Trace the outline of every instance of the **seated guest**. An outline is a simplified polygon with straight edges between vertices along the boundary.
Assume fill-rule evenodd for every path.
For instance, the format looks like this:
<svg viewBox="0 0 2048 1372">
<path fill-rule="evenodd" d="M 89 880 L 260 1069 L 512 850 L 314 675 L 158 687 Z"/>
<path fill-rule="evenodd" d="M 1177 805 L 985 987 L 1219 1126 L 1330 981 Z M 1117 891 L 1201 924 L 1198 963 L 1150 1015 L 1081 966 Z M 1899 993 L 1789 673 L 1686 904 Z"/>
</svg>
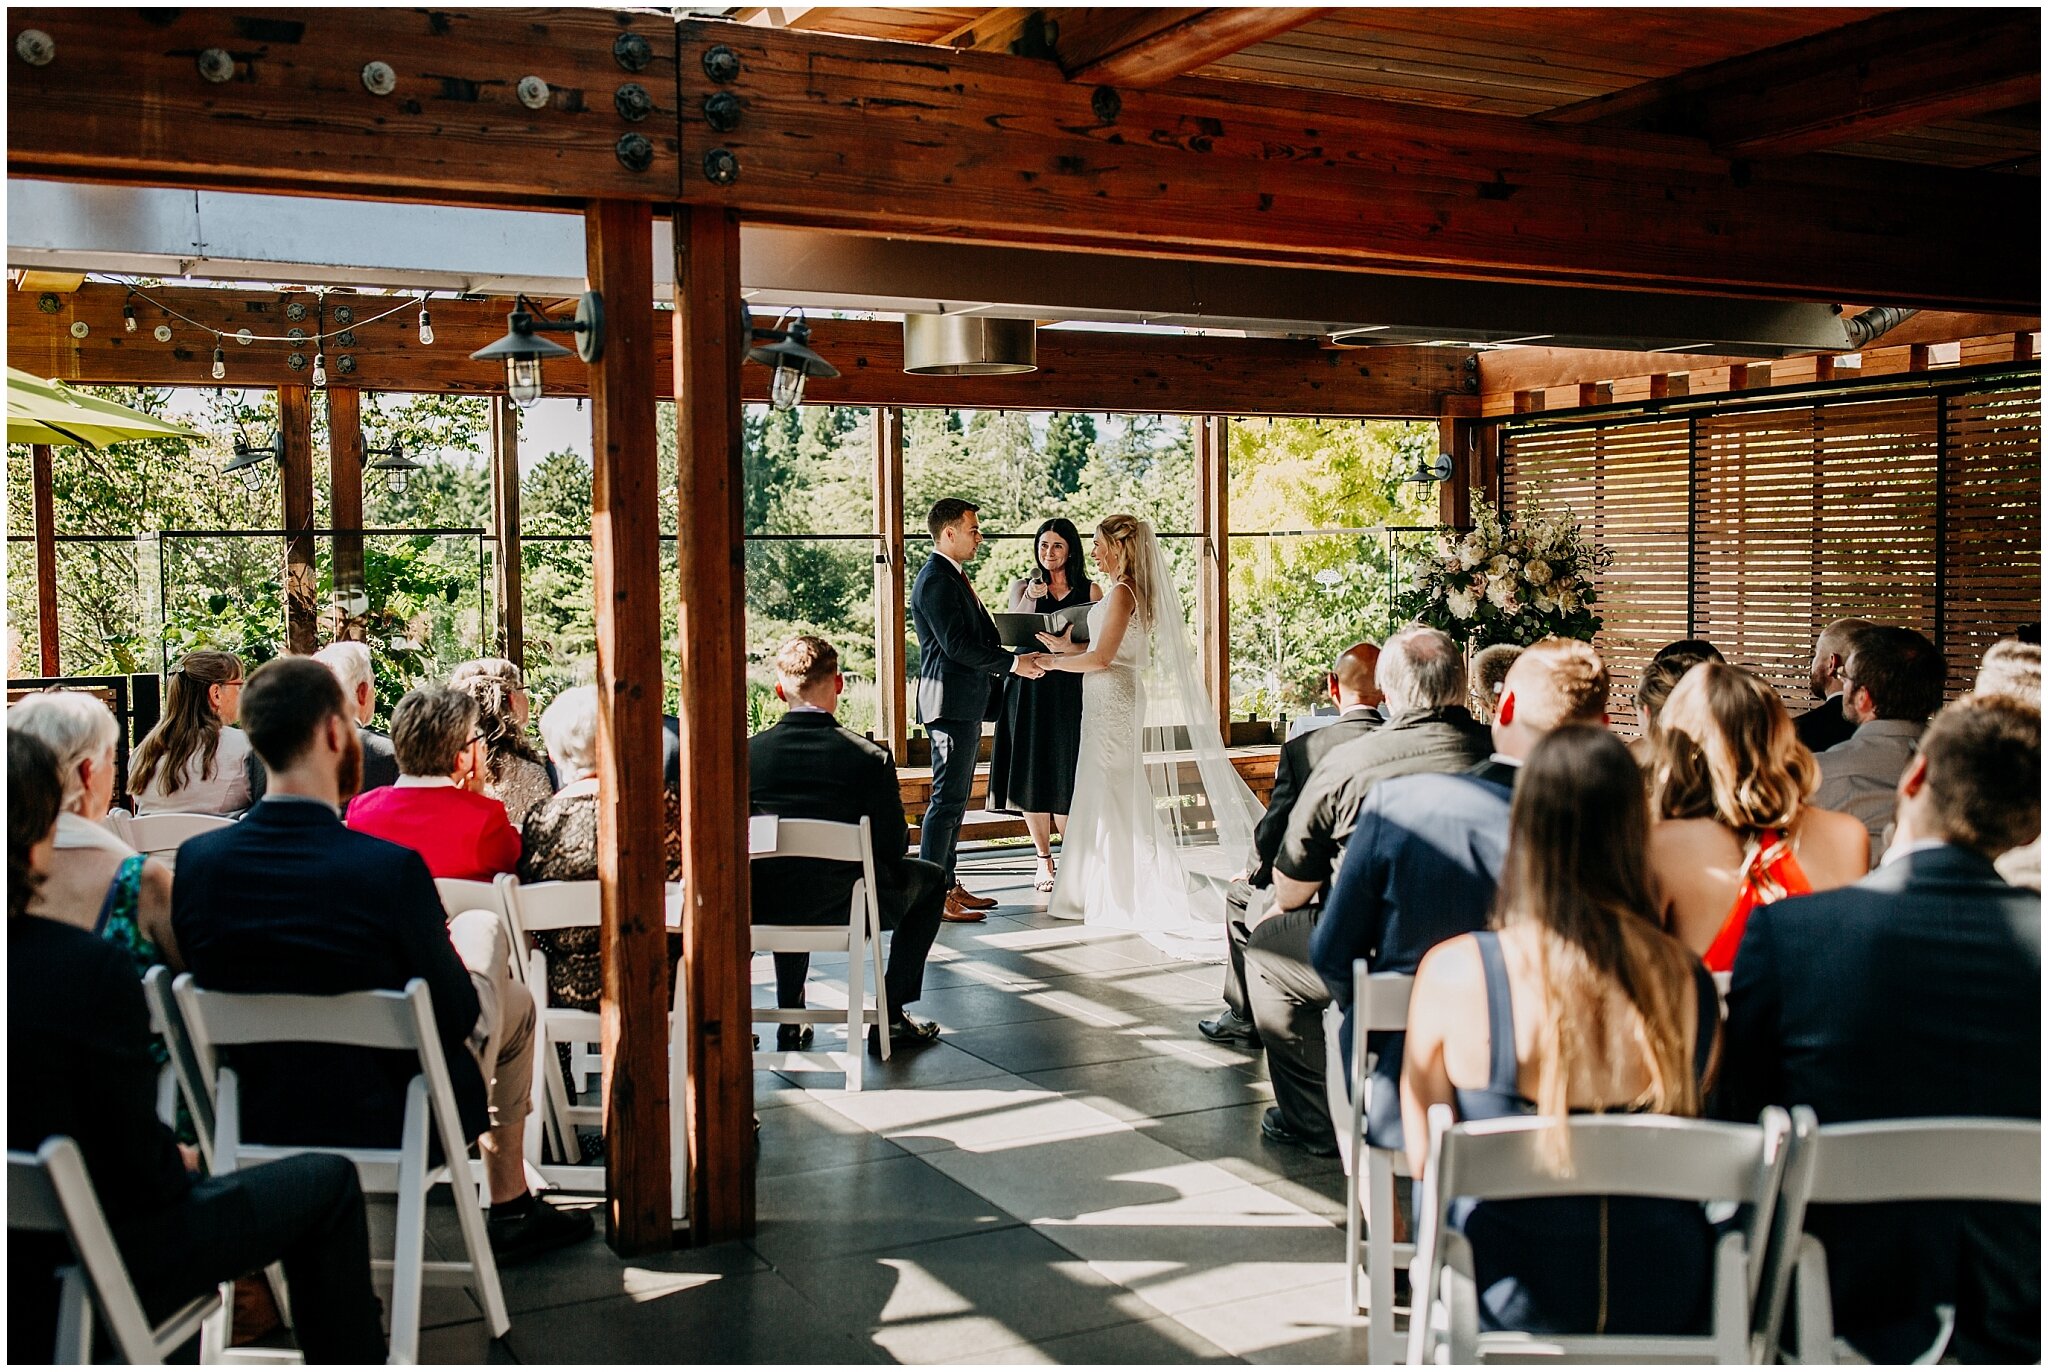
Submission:
<svg viewBox="0 0 2048 1372">
<path fill-rule="evenodd" d="M 401 774 L 393 785 L 357 795 L 348 805 L 347 824 L 351 829 L 409 847 L 420 853 L 433 877 L 484 880 L 516 868 L 521 850 L 520 834 L 508 822 L 503 804 L 484 794 L 486 771 L 483 734 L 478 730 L 478 711 L 472 696 L 448 688 L 428 687 L 408 693 L 393 711 L 392 739 Z"/>
<path fill-rule="evenodd" d="M 1974 693 L 1980 696 L 2005 695 L 2016 697 L 2039 709 L 2041 697 L 2041 662 L 2039 645 L 2014 639 L 1997 642 L 1986 652 L 1974 685 Z M 2011 884 L 2037 891 L 2041 890 L 2041 842 L 2038 832 L 2031 840 L 2007 850 L 1997 858 L 1998 872 Z"/>
<path fill-rule="evenodd" d="M 1524 650 L 1522 646 L 1510 644 L 1493 644 L 1481 649 L 1473 656 L 1470 668 L 1469 707 L 1477 722 L 1487 725 L 1492 723 L 1509 669 Z"/>
<path fill-rule="evenodd" d="M 139 854 L 104 826 L 115 787 L 115 751 L 120 729 L 113 715 L 97 697 L 84 691 L 52 691 L 26 697 L 6 711 L 9 729 L 41 740 L 55 754 L 64 791 L 64 809 L 57 817 L 56 848 L 27 912 L 86 929 L 124 950 L 139 976 L 160 962 L 182 970 L 171 928 L 172 871 L 162 862 Z"/>
<path fill-rule="evenodd" d="M 1351 1058 L 1352 962 L 1363 957 L 1372 972 L 1413 972 L 1430 949 L 1445 940 L 1485 928 L 1509 837 L 1509 803 L 1526 758 L 1546 736 L 1567 725 L 1601 725 L 1611 687 L 1606 667 L 1589 644 L 1551 637 L 1529 648 L 1511 667 L 1492 729 L 1494 752 L 1490 760 L 1463 774 L 1407 777 L 1387 782 L 1368 797 L 1310 950 L 1313 966 L 1346 1017 L 1341 1035 L 1344 1060 Z M 1399 1087 L 1403 1057 L 1403 1035 L 1383 1032 L 1372 1035 L 1369 1046 L 1378 1055 L 1368 1117 L 1368 1136 L 1377 1147 L 1402 1147 Z"/>
<path fill-rule="evenodd" d="M 218 1286 L 281 1261 L 290 1284 L 296 1336 L 307 1363 L 382 1363 L 386 1354 L 379 1303 L 372 1285 L 365 1208 L 354 1166 L 337 1155 L 305 1154 L 211 1178 L 193 1178 L 171 1132 L 156 1118 L 157 1068 L 148 1051 L 149 1018 L 140 983 L 125 952 L 70 924 L 25 915 L 51 857 L 62 788 L 54 755 L 37 737 L 8 729 L 8 1149 L 32 1153 L 54 1135 L 77 1143 L 124 1264 L 150 1318 L 156 1321 Z M 61 1235 L 10 1232 L 8 1243 L 8 1356 L 15 1364 L 47 1364 L 54 1353 L 59 1301 L 54 1271 L 77 1260 Z"/>
<path fill-rule="evenodd" d="M 1665 707 L 1651 773 L 1653 824 L 1649 862 L 1661 894 L 1664 925 L 1715 972 L 1730 971 L 1750 913 L 1759 905 L 1855 882 L 1868 870 L 1868 836 L 1858 818 L 1809 804 L 1819 773 L 1812 754 L 1801 745 L 1776 690 L 1747 671 L 1706 662 L 1690 670 Z"/>
<path fill-rule="evenodd" d="M 1197 1027 L 1213 1041 L 1256 1039 L 1265 1049 L 1276 1102 L 1261 1124 L 1266 1138 L 1324 1156 L 1335 1153 L 1335 1136 L 1324 1096 L 1325 1047 L 1320 1017 L 1329 995 L 1309 961 L 1310 937 L 1321 912 L 1315 903 L 1350 837 L 1359 809 L 1372 791 L 1390 779 L 1418 773 L 1461 771 L 1486 758 L 1489 739 L 1464 707 L 1467 686 L 1462 653 L 1445 634 L 1419 626 L 1396 634 L 1383 645 L 1377 675 L 1389 721 L 1381 728 L 1341 744 L 1324 755 L 1304 786 L 1274 864 L 1275 901 L 1256 922 L 1232 920 L 1224 992 L 1228 1012 Z"/>
<path fill-rule="evenodd" d="M 186 654 L 169 672 L 163 717 L 137 747 L 130 761 L 129 786 L 138 814 L 197 813 L 227 816 L 239 813 L 249 805 L 249 784 L 244 762 L 251 748 L 244 733 L 235 727 L 244 674 L 241 660 L 232 653 L 203 650 Z"/>
<path fill-rule="evenodd" d="M 1992 860 L 2040 828 L 2040 720 L 2038 711 L 2007 696 L 1972 696 L 1937 714 L 1898 783 L 1897 838 L 1879 869 L 1851 887 L 1758 909 L 1737 953 L 1728 1004 L 1726 1065 L 1717 1114 L 1744 1121 L 1768 1104 L 1809 1104 L 1823 1125 L 1874 1119 L 1974 1116 L 2039 1120 L 2041 1096 L 2041 901 L 1999 879 Z M 1929 1349 L 1937 1335 L 1937 1305 L 1954 1308 L 1951 1355 L 1965 1362 L 2038 1362 L 2040 1247 L 2038 1206 L 1944 1204 L 1813 1207 L 1805 1225 L 1826 1246 L 1836 1331 L 1872 1362 L 1908 1362 Z"/>
<path fill-rule="evenodd" d="M 1673 641 L 1660 649 L 1655 656 L 1659 659 L 1676 656 L 1688 656 L 1716 662 L 1724 662 L 1725 658 L 1718 648 L 1709 641 L 1701 638 L 1687 638 Z"/>
<path fill-rule="evenodd" d="M 926 958 L 940 925 L 948 884 L 943 868 L 907 855 L 907 827 L 894 764 L 885 749 L 838 725 L 833 713 L 844 687 L 837 651 L 821 638 L 801 636 L 785 642 L 775 658 L 777 696 L 791 707 L 779 722 L 749 740 L 750 807 L 753 814 L 848 823 L 869 819 L 878 886 L 877 897 L 882 928 L 893 931 L 885 977 L 892 1048 L 935 1041 L 939 1026 L 904 1013 L 921 995 Z M 758 860 L 752 864 L 753 920 L 762 923 L 830 924 L 845 920 L 859 868 L 850 864 L 791 858 Z M 808 954 L 775 954 L 778 1008 L 802 1008 Z M 811 1026 L 783 1025 L 777 1046 L 790 1051 L 811 1041 Z M 870 1029 L 869 1049 L 879 1053 L 880 1034 Z"/>
<path fill-rule="evenodd" d="M 1716 990 L 1703 966 L 1661 929 L 1644 855 L 1649 818 L 1639 772 L 1620 740 L 1601 728 L 1572 725 L 1549 734 L 1528 756 L 1514 794 L 1509 848 L 1491 930 L 1457 936 L 1432 948 L 1417 969 L 1400 1080 L 1406 1147 L 1418 1179 L 1429 1160 L 1428 1109 L 1446 1103 L 1460 1122 L 1535 1114 L 1563 1124 L 1573 1114 L 1643 1111 L 1697 1116 L 1719 1029 Z M 1506 1201 L 1453 1201 L 1449 1221 L 1471 1243 L 1481 1327 L 1546 1333 L 1685 1334 L 1701 1332 L 1708 1320 L 1716 1236 L 1701 1205 L 1680 1200 L 1592 1195 Z M 1538 1138 L 1538 1153 L 1560 1173 L 1570 1172 L 1569 1136 L 1557 1129 Z"/>
<path fill-rule="evenodd" d="M 1381 650 L 1367 641 L 1348 647 L 1334 662 L 1326 682 L 1337 713 L 1316 727 L 1296 734 L 1283 746 L 1265 814 L 1255 830 L 1255 850 L 1247 869 L 1251 886 L 1262 888 L 1270 885 L 1273 863 L 1301 788 L 1320 759 L 1338 745 L 1376 729 L 1384 722 L 1377 707 L 1385 700 L 1374 675 Z"/>
<path fill-rule="evenodd" d="M 1373 677 L 1380 649 L 1367 642 L 1359 642 L 1344 651 L 1326 675 L 1325 688 L 1330 703 L 1291 721 L 1286 742 L 1291 743 L 1307 735 L 1327 728 L 1359 710 L 1358 700 L 1363 699 L 1363 708 L 1370 710 L 1375 724 L 1381 722 L 1378 708 L 1383 700 Z M 1347 677 L 1350 682 L 1349 697 L 1353 703 L 1348 704 L 1343 678 Z"/>
<path fill-rule="evenodd" d="M 311 656 L 329 667 L 341 684 L 346 698 L 353 703 L 363 755 L 361 790 L 366 791 L 394 784 L 400 773 L 388 733 L 369 727 L 376 705 L 373 658 L 367 643 L 345 640 L 334 642 Z M 267 778 L 260 758 L 251 750 L 246 764 L 251 785 L 251 804 L 262 798 L 267 788 Z"/>
<path fill-rule="evenodd" d="M 1844 692 L 1843 676 L 1850 646 L 1856 636 L 1877 626 L 1870 621 L 1858 618 L 1842 618 L 1827 625 L 1817 639 L 1810 669 L 1810 682 L 1814 698 L 1822 703 L 1798 716 L 1794 722 L 1799 741 L 1817 754 L 1849 739 L 1856 727 L 1846 716 L 1842 699 Z"/>
<path fill-rule="evenodd" d="M 1687 652 L 1676 652 L 1654 658 L 1645 668 L 1638 683 L 1635 699 L 1640 735 L 1627 745 L 1639 764 L 1647 773 L 1653 761 L 1659 716 L 1671 693 L 1691 668 L 1703 662 L 1717 660 Z"/>
<path fill-rule="evenodd" d="M 465 1136 L 479 1139 L 491 1197 L 490 1239 L 500 1264 L 512 1265 L 589 1235 L 591 1218 L 540 1205 L 526 1189 L 522 1133 L 533 1081 L 535 1009 L 523 985 L 512 980 L 503 925 L 492 912 L 468 911 L 447 922 L 432 878 L 418 851 L 343 826 L 339 798 L 354 789 L 360 750 L 352 711 L 332 673 L 309 658 L 284 658 L 264 665 L 250 680 L 243 715 L 270 775 L 270 791 L 239 825 L 191 839 L 182 847 L 174 892 L 174 927 L 191 971 L 204 988 L 235 992 L 309 994 L 403 988 L 415 976 L 426 981 Z M 243 1082 L 243 1135 L 255 1142 L 340 1147 L 393 1147 L 400 1138 L 407 1088 L 418 1067 L 412 1056 L 334 1045 L 280 1044 L 243 1047 L 233 1054 Z M 418 715 L 475 710 L 468 698 L 441 691 L 411 712 L 401 702 L 394 739 L 403 766 Z"/>
<path fill-rule="evenodd" d="M 1864 822 L 1873 866 L 1884 853 L 1883 835 L 1892 818 L 1894 793 L 1930 716 L 1941 703 L 1945 666 L 1937 649 L 1925 636 L 1904 627 L 1880 626 L 1854 634 L 1841 676 L 1845 716 L 1857 727 L 1850 739 L 1818 754 L 1822 780 L 1811 801 L 1820 808 L 1847 812 Z"/>
<path fill-rule="evenodd" d="M 510 824 L 521 827 L 534 807 L 547 799 L 554 789 L 543 757 L 526 736 L 531 706 L 520 667 L 505 658 L 487 658 L 460 664 L 450 676 L 450 688 L 467 694 L 476 701 L 487 752 L 482 793 L 503 803 Z"/>
<path fill-rule="evenodd" d="M 599 704 L 595 686 L 579 686 L 560 692 L 540 718 L 540 729 L 551 763 L 564 787 L 531 811 L 521 835 L 523 848 L 517 872 L 522 882 L 598 880 L 597 834 L 599 783 L 595 774 Z M 588 1011 L 598 1010 L 602 988 L 601 953 L 597 929 L 568 929 L 529 935 L 546 956 L 551 1006 Z M 679 881 L 678 798 L 674 788 L 665 791 L 665 826 L 669 834 L 666 880 Z M 680 935 L 669 935 L 671 968 L 681 957 Z"/>
</svg>

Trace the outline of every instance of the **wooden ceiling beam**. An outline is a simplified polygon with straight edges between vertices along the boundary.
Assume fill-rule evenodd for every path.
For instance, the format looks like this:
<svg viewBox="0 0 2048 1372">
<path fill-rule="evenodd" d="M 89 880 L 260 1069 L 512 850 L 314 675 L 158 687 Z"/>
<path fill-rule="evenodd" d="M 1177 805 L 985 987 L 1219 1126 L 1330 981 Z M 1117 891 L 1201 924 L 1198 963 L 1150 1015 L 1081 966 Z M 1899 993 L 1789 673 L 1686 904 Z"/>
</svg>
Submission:
<svg viewBox="0 0 2048 1372">
<path fill-rule="evenodd" d="M 1442 348 L 1326 349 L 1313 342 L 1056 329 L 1040 331 L 1037 373 L 983 378 L 910 376 L 902 371 L 901 325 L 891 321 L 813 319 L 815 345 L 843 375 L 809 382 L 806 402 L 843 405 L 1313 416 L 1435 417 L 1446 398 L 1477 382 L 1464 350 Z M 140 328 L 126 333 L 120 308 L 131 299 L 123 286 L 91 282 L 48 314 L 26 301 L 6 313 L 10 364 L 36 374 L 84 383 L 263 388 L 304 383 L 309 371 L 289 368 L 293 346 L 274 342 L 236 343 L 235 331 L 280 338 L 292 328 L 314 329 L 314 295 L 165 286 L 133 300 Z M 503 366 L 471 361 L 468 354 L 503 335 L 510 301 L 437 299 L 431 303 L 436 343 L 420 345 L 412 308 L 355 327 L 352 345 L 329 340 L 325 355 L 333 385 L 396 393 L 498 394 L 504 387 Z M 587 395 L 588 369 L 565 360 L 545 369 L 549 395 Z M 336 305 L 348 302 L 359 320 L 370 320 L 403 298 L 328 295 L 329 329 Z M 653 330 L 657 386 L 669 395 L 671 330 Z M 750 365 L 740 370 L 744 399 L 765 402 L 770 372 Z M 227 382 L 209 379 L 214 336 L 207 329 L 226 331 Z M 293 302 L 307 306 L 306 318 L 294 321 L 286 313 Z M 168 344 L 153 338 L 158 323 L 174 329 Z M 69 333 L 74 321 L 88 325 L 82 340 Z M 311 343 L 297 350 L 310 361 Z"/>
<path fill-rule="evenodd" d="M 463 204 L 563 205 L 606 197 L 720 205 L 755 222 L 984 242 L 1053 245 L 1231 261 L 1308 262 L 1454 276 L 1812 300 L 1878 300 L 1917 307 L 2032 311 L 2039 306 L 2038 189 L 2015 178 L 1816 157 L 1739 165 L 1692 141 L 1188 77 L 1107 99 L 1043 61 L 719 22 L 593 11 L 550 12 L 542 35 L 528 13 L 313 9 L 288 12 L 44 9 L 10 10 L 11 23 L 51 33 L 57 54 L 46 66 L 17 65 L 8 82 L 9 172 L 22 175 Z M 613 98 L 627 78 L 612 50 L 623 28 L 649 39 L 651 59 L 634 78 L 657 102 L 646 120 L 625 121 Z M 557 98 L 531 112 L 510 92 L 528 72 L 547 78 Z M 738 123 L 715 131 L 704 105 L 721 91 L 738 98 Z M 371 60 L 394 67 L 394 94 L 371 96 L 360 75 Z M 647 138 L 648 169 L 632 172 L 617 154 L 620 136 Z M 227 51 L 233 79 L 209 82 L 191 54 Z M 719 46 L 738 56 L 737 76 L 719 84 L 703 62 Z M 659 94 L 680 73 L 680 111 Z"/>
<path fill-rule="evenodd" d="M 2000 10 L 1907 9 L 1843 25 L 1837 29 L 1553 110 L 1542 117 L 1549 122 L 1623 127 L 1705 138 L 1718 152 L 1735 157 L 1782 157 L 1837 146 L 1928 123 L 1989 113 L 2040 98 L 2041 12 L 2029 7 Z"/>
<path fill-rule="evenodd" d="M 1319 7 L 1226 7 L 1222 8 L 1092 8 L 1056 10 L 1055 55 L 1070 81 L 1135 89 L 1150 89 L 1309 22 L 1326 11 Z"/>
</svg>

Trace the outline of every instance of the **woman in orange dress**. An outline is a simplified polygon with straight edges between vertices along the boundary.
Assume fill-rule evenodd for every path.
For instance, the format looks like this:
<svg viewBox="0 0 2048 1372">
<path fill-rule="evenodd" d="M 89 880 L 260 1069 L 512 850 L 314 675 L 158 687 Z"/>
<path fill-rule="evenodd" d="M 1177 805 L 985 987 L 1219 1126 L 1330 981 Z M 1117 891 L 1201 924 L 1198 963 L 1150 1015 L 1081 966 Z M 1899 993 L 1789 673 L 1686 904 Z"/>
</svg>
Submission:
<svg viewBox="0 0 2048 1372">
<path fill-rule="evenodd" d="M 1758 905 L 1854 882 L 1868 870 L 1868 836 L 1859 819 L 1807 804 L 1819 781 L 1818 764 L 1797 737 L 1782 701 L 1767 683 L 1739 668 L 1712 661 L 1691 667 L 1660 711 L 1650 778 L 1654 824 L 1650 841 L 1651 868 L 1661 893 L 1665 925 L 1716 973 L 1730 972 L 1750 911 Z"/>
</svg>

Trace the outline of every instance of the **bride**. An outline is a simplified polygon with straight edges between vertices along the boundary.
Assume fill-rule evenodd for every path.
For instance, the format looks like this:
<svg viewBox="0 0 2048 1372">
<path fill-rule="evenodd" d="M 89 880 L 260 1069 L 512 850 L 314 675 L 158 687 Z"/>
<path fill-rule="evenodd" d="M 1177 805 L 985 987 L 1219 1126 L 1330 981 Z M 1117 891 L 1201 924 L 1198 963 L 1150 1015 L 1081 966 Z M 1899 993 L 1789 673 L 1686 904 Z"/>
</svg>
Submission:
<svg viewBox="0 0 2048 1372">
<path fill-rule="evenodd" d="M 1150 523 L 1118 513 L 1099 523 L 1090 552 L 1110 586 L 1089 613 L 1087 645 L 1074 645 L 1070 634 L 1038 636 L 1050 652 L 1049 670 L 1084 673 L 1079 770 L 1049 913 L 1099 926 L 1140 931 L 1166 951 L 1192 958 L 1218 958 L 1224 946 L 1224 894 L 1234 862 L 1248 849 L 1262 808 L 1225 756 L 1215 714 L 1199 682 L 1193 647 L 1169 567 Z M 1191 794 L 1187 764 L 1192 760 L 1201 796 Z"/>
</svg>

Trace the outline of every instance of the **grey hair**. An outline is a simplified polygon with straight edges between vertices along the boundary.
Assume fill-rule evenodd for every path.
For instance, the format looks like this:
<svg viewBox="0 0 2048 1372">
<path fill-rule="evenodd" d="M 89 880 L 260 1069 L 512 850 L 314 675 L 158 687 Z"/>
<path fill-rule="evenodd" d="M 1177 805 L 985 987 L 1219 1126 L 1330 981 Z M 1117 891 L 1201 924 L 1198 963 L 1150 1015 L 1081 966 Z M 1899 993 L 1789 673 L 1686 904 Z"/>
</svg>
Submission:
<svg viewBox="0 0 2048 1372">
<path fill-rule="evenodd" d="M 561 691 L 541 715 L 539 727 L 547 752 L 554 761 L 565 785 L 591 773 L 595 768 L 599 705 L 596 686 L 584 685 Z"/>
<path fill-rule="evenodd" d="M 313 654 L 314 659 L 327 666 L 341 684 L 352 717 L 356 706 L 358 691 L 361 686 L 374 686 L 374 668 L 370 649 L 366 643 L 345 640 L 332 643 Z"/>
<path fill-rule="evenodd" d="M 2018 696 L 2039 706 L 2041 692 L 2041 651 L 2039 645 L 2023 643 L 2016 640 L 2002 640 L 1993 644 L 1984 656 L 1974 683 L 1974 693 L 1981 695 L 2001 694 Z"/>
<path fill-rule="evenodd" d="M 449 776 L 454 773 L 459 756 L 475 733 L 479 714 L 477 704 L 468 694 L 447 687 L 431 686 L 409 692 L 394 709 L 390 734 L 401 774 L 413 776 Z"/>
<path fill-rule="evenodd" d="M 1377 669 L 1377 684 L 1387 698 L 1386 718 L 1418 710 L 1466 705 L 1467 677 L 1464 659 L 1455 642 L 1438 629 L 1417 625 L 1397 633 L 1385 642 Z"/>
<path fill-rule="evenodd" d="M 102 701 L 87 691 L 59 690 L 29 695 L 12 706 L 5 712 L 9 729 L 18 729 L 44 743 L 56 757 L 63 789 L 62 806 L 68 810 L 85 792 L 78 771 L 80 762 L 112 754 L 119 740 L 117 719 Z"/>
</svg>

